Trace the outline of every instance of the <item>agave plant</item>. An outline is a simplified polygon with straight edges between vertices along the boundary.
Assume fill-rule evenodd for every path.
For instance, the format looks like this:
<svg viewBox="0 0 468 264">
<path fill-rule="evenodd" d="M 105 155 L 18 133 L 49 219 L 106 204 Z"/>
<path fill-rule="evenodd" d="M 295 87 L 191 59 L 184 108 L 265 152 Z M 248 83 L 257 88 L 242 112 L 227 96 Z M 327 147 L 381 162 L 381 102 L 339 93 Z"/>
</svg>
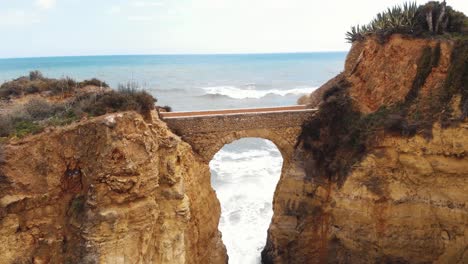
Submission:
<svg viewBox="0 0 468 264">
<path fill-rule="evenodd" d="M 418 8 L 417 4 L 415 2 L 409 3 L 407 2 L 403 4 L 403 15 L 405 19 L 405 23 L 412 31 L 415 27 L 416 21 L 417 16 Z"/>
<path fill-rule="evenodd" d="M 352 26 L 350 31 L 347 32 L 346 35 L 345 39 L 349 42 L 352 43 L 352 42 L 361 40 L 365 37 L 364 36 L 361 32 L 361 29 L 359 25 L 355 26 Z"/>
<path fill-rule="evenodd" d="M 375 33 L 382 34 L 395 33 L 393 32 L 408 33 L 413 32 L 417 21 L 418 6 L 417 6 L 416 2 L 407 2 L 400 6 L 395 6 L 387 9 L 387 10 L 377 14 L 375 18 L 367 25 L 361 26 L 356 26 L 352 27 L 350 31 L 346 33 L 346 39 L 351 42 L 363 39 L 365 35 Z"/>
</svg>

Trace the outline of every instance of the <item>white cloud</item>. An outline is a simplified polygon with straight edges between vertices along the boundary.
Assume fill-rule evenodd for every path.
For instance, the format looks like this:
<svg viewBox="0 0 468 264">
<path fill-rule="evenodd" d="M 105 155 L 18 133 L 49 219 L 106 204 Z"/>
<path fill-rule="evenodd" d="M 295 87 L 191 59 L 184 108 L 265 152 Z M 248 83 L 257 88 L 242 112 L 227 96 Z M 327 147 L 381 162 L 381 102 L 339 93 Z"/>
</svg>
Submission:
<svg viewBox="0 0 468 264">
<path fill-rule="evenodd" d="M 133 1 L 129 4 L 135 7 L 156 7 L 163 6 L 164 4 L 164 3 L 157 1 Z"/>
<path fill-rule="evenodd" d="M 5 12 L 0 13 L 0 26 L 21 26 L 33 24 L 41 22 L 37 16 L 28 13 L 23 10 L 8 10 Z"/>
<path fill-rule="evenodd" d="M 128 19 L 130 21 L 145 22 L 152 21 L 153 19 L 153 17 L 149 16 L 129 16 Z"/>
<path fill-rule="evenodd" d="M 40 8 L 44 9 L 48 9 L 53 8 L 56 4 L 56 0 L 36 0 L 36 3 Z"/>
<path fill-rule="evenodd" d="M 113 6 L 109 8 L 107 12 L 110 14 L 119 14 L 122 10 L 122 8 L 121 7 L 116 5 L 117 6 Z"/>
</svg>

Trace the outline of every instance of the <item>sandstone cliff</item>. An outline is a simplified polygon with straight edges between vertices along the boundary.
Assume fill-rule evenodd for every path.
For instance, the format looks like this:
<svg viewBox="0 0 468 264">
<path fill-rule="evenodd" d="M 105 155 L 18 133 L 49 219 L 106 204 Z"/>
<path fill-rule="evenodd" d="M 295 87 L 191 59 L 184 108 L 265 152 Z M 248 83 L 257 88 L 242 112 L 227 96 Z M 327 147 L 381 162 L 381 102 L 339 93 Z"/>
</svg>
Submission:
<svg viewBox="0 0 468 264">
<path fill-rule="evenodd" d="M 262 254 L 265 263 L 468 263 L 468 157 L 467 88 L 468 62 L 467 43 L 436 39 L 431 40 L 407 38 L 394 34 L 385 45 L 372 38 L 354 44 L 348 56 L 344 72 L 307 97 L 301 98 L 301 102 L 320 107 L 320 113 L 304 126 L 303 136 L 294 156 L 293 167 L 284 171 L 276 191 L 274 201 L 274 214 L 269 231 L 267 244 Z"/>
<path fill-rule="evenodd" d="M 218 228 L 220 206 L 210 185 L 210 174 L 208 165 L 192 152 L 191 148 L 168 130 L 165 124 L 156 117 L 146 122 L 142 116 L 133 112 L 107 115 L 61 128 L 51 129 L 45 133 L 12 142 L 2 148 L 0 174 L 0 263 L 184 263 L 226 263 L 227 257 Z"/>
</svg>

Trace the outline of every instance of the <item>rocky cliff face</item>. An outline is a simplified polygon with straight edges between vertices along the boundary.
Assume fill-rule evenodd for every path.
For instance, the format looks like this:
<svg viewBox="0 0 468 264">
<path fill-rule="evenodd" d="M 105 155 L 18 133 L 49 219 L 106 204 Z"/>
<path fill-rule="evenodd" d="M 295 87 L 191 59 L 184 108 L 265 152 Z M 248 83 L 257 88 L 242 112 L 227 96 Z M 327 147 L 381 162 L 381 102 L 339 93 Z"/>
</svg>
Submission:
<svg viewBox="0 0 468 264">
<path fill-rule="evenodd" d="M 468 125 L 466 121 L 467 69 L 467 51 L 459 53 L 460 45 L 452 41 L 407 39 L 396 35 L 383 45 L 372 39 L 355 43 L 347 58 L 344 72 L 307 97 L 301 98 L 301 102 L 320 107 L 322 113 L 305 126 L 302 140 L 296 151 L 292 168 L 283 172 L 274 199 L 274 215 L 269 231 L 267 245 L 262 254 L 265 263 L 468 263 Z M 360 126 L 349 125 L 350 121 Z"/>
<path fill-rule="evenodd" d="M 194 154 L 189 146 L 168 130 L 163 122 L 156 118 L 147 122 L 138 114 L 130 112 L 105 116 L 49 131 L 4 146 L 0 175 L 0 263 L 225 263 L 228 258 L 217 227 L 220 213 L 220 206 L 210 185 L 209 167 Z"/>
</svg>

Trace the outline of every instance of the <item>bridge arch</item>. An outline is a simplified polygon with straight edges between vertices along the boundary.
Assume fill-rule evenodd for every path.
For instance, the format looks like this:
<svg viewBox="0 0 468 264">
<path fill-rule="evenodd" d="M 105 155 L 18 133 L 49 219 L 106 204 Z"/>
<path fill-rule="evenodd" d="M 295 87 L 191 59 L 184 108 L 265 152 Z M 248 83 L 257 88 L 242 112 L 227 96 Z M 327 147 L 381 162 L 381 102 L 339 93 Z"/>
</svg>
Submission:
<svg viewBox="0 0 468 264">
<path fill-rule="evenodd" d="M 192 146 L 206 161 L 210 161 L 214 156 L 219 151 L 226 145 L 243 138 L 257 138 L 269 140 L 277 147 L 281 154 L 283 159 L 284 160 L 290 157 L 294 149 L 295 141 L 299 131 L 285 131 L 285 128 L 281 131 L 269 129 L 252 129 L 250 130 L 233 131 L 222 133 L 217 133 L 210 136 L 209 139 L 204 134 L 203 139 L 191 138 L 190 142 Z M 208 139 L 208 143 L 204 141 Z M 291 135 L 291 133 L 297 135 Z"/>
<path fill-rule="evenodd" d="M 303 105 L 295 106 L 244 109 L 214 110 L 187 112 L 183 112 L 161 113 L 161 117 L 175 133 L 182 137 L 183 140 L 190 144 L 195 151 L 208 163 L 213 157 L 224 145 L 239 139 L 249 137 L 263 138 L 272 141 L 280 151 L 283 157 L 283 162 L 288 162 L 291 157 L 304 121 L 315 114 L 316 109 L 309 109 Z"/>
<path fill-rule="evenodd" d="M 219 151 L 227 144 L 243 138 L 259 138 L 268 140 L 274 144 L 281 154 L 282 158 L 281 179 L 286 175 L 292 175 L 287 181 L 283 181 L 283 185 L 276 185 L 276 192 L 285 192 L 281 188 L 290 184 L 294 184 L 294 176 L 302 173 L 292 161 L 296 158 L 295 148 L 304 123 L 316 113 L 317 109 L 307 109 L 306 106 L 292 106 L 290 107 L 281 107 L 257 109 L 238 109 L 209 111 L 187 112 L 159 113 L 161 118 L 165 121 L 170 129 L 176 134 L 180 136 L 183 140 L 191 145 L 193 150 L 208 164 Z M 283 207 L 274 204 L 273 212 L 276 213 L 283 211 Z M 288 200 L 285 205 L 284 208 L 289 208 L 291 203 L 295 206 L 296 203 Z M 302 191 L 293 189 L 291 194 L 292 200 L 297 195 L 294 193 Z M 270 226 L 276 224 L 272 222 Z"/>
</svg>

